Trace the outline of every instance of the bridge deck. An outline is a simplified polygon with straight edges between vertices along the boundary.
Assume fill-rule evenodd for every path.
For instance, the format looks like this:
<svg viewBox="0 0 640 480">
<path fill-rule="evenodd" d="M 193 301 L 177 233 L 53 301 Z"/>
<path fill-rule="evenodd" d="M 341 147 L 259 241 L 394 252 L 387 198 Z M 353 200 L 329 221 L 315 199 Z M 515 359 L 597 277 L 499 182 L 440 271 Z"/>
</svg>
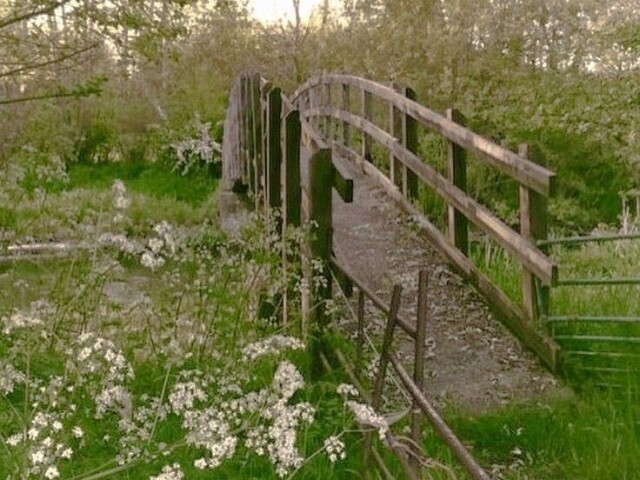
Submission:
<svg viewBox="0 0 640 480">
<path fill-rule="evenodd" d="M 334 245 L 339 245 L 340 250 L 336 253 L 342 263 L 346 263 L 355 274 L 388 302 L 393 283 L 401 283 L 404 290 L 401 315 L 407 319 L 415 319 L 416 313 L 417 283 L 419 270 L 425 268 L 430 272 L 430 316 L 428 334 L 426 391 L 435 402 L 451 400 L 470 410 L 484 410 L 512 401 L 558 395 L 567 393 L 553 376 L 541 367 L 537 359 L 523 348 L 520 344 L 492 314 L 479 295 L 454 272 L 443 257 L 411 228 L 408 220 L 375 184 L 355 166 L 340 160 L 335 160 L 354 176 L 354 203 L 344 204 L 335 192 L 333 196 L 334 210 Z M 400 346 L 401 356 L 410 357 L 414 349 L 408 341 L 405 346 Z M 371 327 L 371 332 L 377 335 L 383 331 L 383 318 Z"/>
</svg>

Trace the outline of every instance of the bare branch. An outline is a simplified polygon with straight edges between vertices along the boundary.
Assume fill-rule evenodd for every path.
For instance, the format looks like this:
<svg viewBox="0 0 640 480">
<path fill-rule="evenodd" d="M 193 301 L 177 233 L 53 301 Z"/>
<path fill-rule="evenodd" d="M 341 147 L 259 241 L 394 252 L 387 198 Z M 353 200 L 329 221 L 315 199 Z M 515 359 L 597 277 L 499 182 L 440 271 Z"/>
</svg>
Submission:
<svg viewBox="0 0 640 480">
<path fill-rule="evenodd" d="M 38 16 L 47 14 L 51 13 L 60 7 L 66 4 L 71 2 L 73 0 L 59 0 L 54 2 L 47 6 L 43 7 L 38 10 L 34 10 L 26 13 L 20 14 L 16 13 L 0 20 L 0 29 L 5 28 L 13 24 L 28 20 L 34 18 Z"/>
<path fill-rule="evenodd" d="M 78 55 L 80 55 L 86 52 L 99 46 L 99 43 L 95 43 L 89 46 L 73 52 L 51 60 L 39 63 L 28 65 L 23 66 L 9 71 L 0 73 L 0 78 L 15 75 L 27 71 L 33 70 L 47 66 L 63 62 Z"/>
</svg>

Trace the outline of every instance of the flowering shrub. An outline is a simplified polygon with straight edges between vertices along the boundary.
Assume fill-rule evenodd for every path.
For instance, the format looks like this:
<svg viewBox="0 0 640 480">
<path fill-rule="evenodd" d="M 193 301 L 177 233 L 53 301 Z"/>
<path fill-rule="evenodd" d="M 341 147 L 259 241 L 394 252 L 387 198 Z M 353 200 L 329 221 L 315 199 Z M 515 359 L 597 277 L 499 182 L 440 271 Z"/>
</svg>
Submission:
<svg viewBox="0 0 640 480">
<path fill-rule="evenodd" d="M 219 164 L 221 160 L 220 157 L 221 148 L 220 144 L 211 138 L 211 124 L 202 122 L 198 114 L 196 114 L 194 120 L 192 128 L 192 133 L 182 139 L 175 142 L 170 145 L 170 149 L 175 156 L 175 163 L 172 170 L 179 171 L 182 175 L 186 175 L 196 166 L 205 166 Z"/>
<path fill-rule="evenodd" d="M 385 430 L 383 419 L 355 401 L 358 391 L 346 384 L 327 397 L 328 407 L 312 395 L 304 377 L 305 346 L 296 320 L 300 299 L 289 298 L 289 328 L 285 331 L 274 316 L 269 323 L 258 315 L 258 302 L 270 297 L 275 305 L 282 293 L 304 290 L 295 263 L 285 275 L 279 265 L 285 248 L 293 259 L 305 234 L 296 231 L 283 241 L 276 232 L 277 219 L 251 226 L 244 237 L 231 241 L 212 234 L 210 223 L 188 228 L 158 222 L 137 230 L 148 232 L 145 238 L 129 234 L 131 198 L 123 181 L 117 180 L 112 184 L 108 211 L 103 212 L 105 232 L 97 237 L 100 249 L 87 250 L 89 254 L 53 265 L 56 275 L 42 277 L 37 286 L 17 268 L 0 280 L 7 293 L 0 309 L 0 466 L 8 478 L 82 478 L 82 474 L 99 477 L 122 474 L 138 478 L 165 479 L 197 478 L 213 470 L 238 472 L 238 468 L 258 468 L 264 477 L 262 460 L 272 465 L 272 477 L 283 478 L 294 476 L 313 460 L 328 469 L 347 457 L 346 433 L 355 418 L 360 428 Z M 125 302 L 104 294 L 116 282 L 141 291 Z M 344 414 L 317 417 L 328 408 Z M 142 273 L 144 282 L 134 282 Z"/>
</svg>

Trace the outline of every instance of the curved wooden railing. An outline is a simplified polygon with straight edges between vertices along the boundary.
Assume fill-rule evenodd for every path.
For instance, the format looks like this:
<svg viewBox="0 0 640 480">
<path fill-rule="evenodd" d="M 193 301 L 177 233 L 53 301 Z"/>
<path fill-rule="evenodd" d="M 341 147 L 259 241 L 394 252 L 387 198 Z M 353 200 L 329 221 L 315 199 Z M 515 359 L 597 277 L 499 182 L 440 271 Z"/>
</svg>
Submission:
<svg viewBox="0 0 640 480">
<path fill-rule="evenodd" d="M 412 216 L 431 242 L 443 252 L 467 279 L 477 287 L 496 308 L 505 324 L 555 372 L 560 370 L 559 349 L 537 322 L 546 315 L 548 289 L 557 282 L 557 268 L 551 258 L 536 246 L 536 242 L 546 240 L 546 199 L 553 191 L 555 174 L 528 156 L 529 150 L 525 145 L 514 153 L 467 129 L 459 113 L 451 109 L 443 116 L 417 103 L 412 89 L 385 86 L 369 80 L 347 75 L 323 75 L 307 81 L 290 98 L 258 75 L 240 77 L 232 87 L 227 114 L 223 147 L 223 184 L 232 189 L 249 189 L 256 206 L 268 215 L 275 209 L 281 209 L 284 230 L 290 225 L 312 224 L 314 229 L 309 242 L 309 257 L 322 261 L 326 282 L 313 282 L 311 298 L 302 301 L 303 316 L 316 323 L 315 332 L 321 332 L 327 321 L 322 305 L 331 296 L 333 275 L 348 293 L 354 284 L 359 288 L 359 310 L 366 297 L 389 315 L 388 329 L 398 325 L 419 345 L 424 335 L 420 322 L 413 324 L 397 314 L 397 305 L 388 306 L 359 279 L 355 277 L 333 241 L 332 190 L 336 190 L 344 202 L 353 202 L 353 181 L 340 167 L 343 161 L 354 162 L 377 181 L 400 207 Z M 519 184 L 520 231 L 515 230 L 466 192 L 466 151 L 475 153 L 479 160 L 507 175 Z M 492 238 L 522 265 L 522 304 L 517 304 L 482 272 L 469 257 L 469 224 Z M 418 152 L 418 128 L 434 132 L 448 141 L 447 174 L 442 174 L 419 157 Z M 442 232 L 415 203 L 421 184 L 438 194 L 448 205 L 448 227 Z M 459 443 L 453 442 L 444 428 L 440 433 L 473 478 L 489 478 Z M 428 401 L 419 394 L 420 388 L 414 384 L 409 389 L 415 402 L 425 402 L 425 414 L 434 425 L 440 421 L 430 413 Z M 408 374 L 389 357 L 399 375 Z M 309 335 L 313 349 L 318 336 Z M 317 359 L 324 358 L 319 348 Z"/>
<path fill-rule="evenodd" d="M 300 224 L 300 216 L 319 224 L 312 253 L 329 263 L 334 249 L 332 241 L 331 187 L 336 188 L 344 200 L 350 200 L 351 181 L 338 168 L 337 158 L 359 164 L 365 173 L 373 176 L 399 206 L 413 217 L 429 239 L 496 308 L 505 324 L 554 371 L 560 370 L 558 348 L 537 321 L 546 314 L 548 289 L 558 281 L 555 262 L 535 244 L 546 239 L 546 203 L 554 188 L 555 174 L 528 156 L 529 149 L 523 145 L 516 154 L 466 128 L 459 112 L 449 109 L 445 117 L 416 102 L 412 90 L 382 85 L 367 79 L 341 74 L 326 74 L 307 81 L 289 98 L 258 76 L 246 77 L 234 86 L 226 130 L 236 137 L 224 163 L 226 179 L 243 179 L 254 192 L 263 192 L 261 204 L 282 209 L 287 223 Z M 520 231 L 514 230 L 489 209 L 466 192 L 467 151 L 476 154 L 475 158 L 508 176 L 519 185 Z M 522 265 L 522 304 L 517 304 L 469 259 L 469 224 L 491 238 Z M 418 128 L 438 134 L 448 142 L 447 174 L 443 175 L 418 156 Z M 419 183 L 438 195 L 448 206 L 448 228 L 443 232 L 415 205 Z M 374 158 L 374 142 L 386 152 L 388 159 Z"/>
<path fill-rule="evenodd" d="M 462 118 L 454 109 L 443 116 L 417 103 L 412 90 L 391 87 L 350 75 L 330 74 L 310 79 L 292 95 L 292 102 L 299 108 L 302 117 L 309 120 L 333 149 L 335 155 L 359 163 L 367 173 L 375 177 L 396 202 L 416 219 L 429 238 L 499 310 L 505 323 L 555 371 L 559 368 L 558 349 L 539 327 L 538 320 L 546 312 L 546 290 L 557 281 L 557 268 L 552 259 L 537 247 L 535 242 L 546 238 L 546 198 L 554 192 L 555 174 L 527 157 L 528 149 L 524 145 L 517 154 L 471 131 L 461 124 Z M 495 214 L 466 193 L 466 151 L 475 153 L 477 158 L 507 175 L 520 185 L 520 232 L 511 228 Z M 522 292 L 523 304 L 518 306 L 469 260 L 469 222 L 493 239 L 516 259 L 523 266 Z M 418 127 L 438 134 L 449 142 L 447 165 L 448 175 L 442 175 L 418 156 Z M 438 194 L 449 206 L 448 230 L 442 233 L 414 204 L 419 181 Z M 387 176 L 373 164 L 373 141 L 388 151 Z M 387 106 L 375 114 L 374 102 Z"/>
</svg>

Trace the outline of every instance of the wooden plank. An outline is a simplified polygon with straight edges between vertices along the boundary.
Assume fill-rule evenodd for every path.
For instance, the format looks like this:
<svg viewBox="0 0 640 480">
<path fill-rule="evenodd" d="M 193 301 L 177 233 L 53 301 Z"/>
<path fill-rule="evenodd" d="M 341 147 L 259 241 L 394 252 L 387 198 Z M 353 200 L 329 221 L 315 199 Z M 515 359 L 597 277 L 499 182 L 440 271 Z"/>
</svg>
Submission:
<svg viewBox="0 0 640 480">
<path fill-rule="evenodd" d="M 418 124 L 414 118 L 406 114 L 403 115 L 402 132 L 402 144 L 405 149 L 410 152 L 417 155 L 419 143 L 418 134 Z M 416 174 L 403 163 L 402 168 L 402 190 L 404 197 L 410 200 L 416 200 L 418 193 L 418 178 Z M 417 97 L 416 93 L 412 88 L 406 87 L 403 93 L 408 100 L 415 101 Z"/>
<path fill-rule="evenodd" d="M 281 135 L 281 109 L 282 105 L 281 96 L 281 91 L 278 87 L 269 91 L 267 95 L 267 154 L 268 163 L 267 174 L 267 203 L 270 209 L 278 209 L 282 207 L 281 192 L 281 186 L 282 182 L 281 175 L 282 156 Z"/>
<path fill-rule="evenodd" d="M 333 106 L 332 99 L 332 92 L 330 83 L 324 83 L 322 90 L 322 100 L 321 98 L 322 105 L 329 106 Z M 324 122 L 323 129 L 324 134 L 325 138 L 328 142 L 334 140 L 334 136 L 333 119 L 327 117 Z"/>
<path fill-rule="evenodd" d="M 314 226 L 310 243 L 312 258 L 318 260 L 322 263 L 323 271 L 314 274 L 323 276 L 325 281 L 319 282 L 314 292 L 314 320 L 317 329 L 326 326 L 328 319 L 325 313 L 324 302 L 331 297 L 331 284 L 332 280 L 329 268 L 332 245 L 332 188 L 334 172 L 332 163 L 331 150 L 323 148 L 312 155 L 310 163 L 310 178 L 309 182 L 310 200 L 310 220 Z"/>
<path fill-rule="evenodd" d="M 263 173 L 262 168 L 262 110 L 260 104 L 260 76 L 257 74 L 251 77 L 250 103 L 252 134 L 252 143 L 251 160 L 253 168 L 253 182 L 252 189 L 254 196 L 254 204 L 256 210 L 258 209 L 262 177 Z"/>
<path fill-rule="evenodd" d="M 341 108 L 346 111 L 350 111 L 351 98 L 350 97 L 350 89 L 349 85 L 341 85 Z M 350 146 L 351 139 L 350 132 L 350 126 L 348 122 L 342 122 L 341 134 L 340 139 L 342 144 L 346 146 Z"/>
<path fill-rule="evenodd" d="M 452 183 L 462 191 L 466 193 L 467 189 L 467 180 L 466 151 L 453 142 L 448 142 L 447 170 L 448 178 Z M 448 217 L 449 237 L 452 244 L 462 252 L 466 256 L 468 256 L 469 247 L 468 236 L 468 223 L 463 213 L 458 210 L 449 204 L 448 209 Z M 452 109 L 448 109 L 446 113 L 447 119 L 460 125 L 465 125 L 465 120 L 463 116 L 458 110 Z"/>
<path fill-rule="evenodd" d="M 560 352 L 559 347 L 548 337 L 536 329 L 522 321 L 524 314 L 523 310 L 518 306 L 484 274 L 474 265 L 472 261 L 451 245 L 446 237 L 414 206 L 401 193 L 385 176 L 369 163 L 364 161 L 355 151 L 334 144 L 334 151 L 346 160 L 354 161 L 362 168 L 365 173 L 374 178 L 390 197 L 396 202 L 399 207 L 414 218 L 418 227 L 422 230 L 432 244 L 442 252 L 457 268 L 460 273 L 483 294 L 498 314 L 499 319 L 530 349 L 535 353 L 552 372 L 557 373 L 561 372 Z"/>
<path fill-rule="evenodd" d="M 416 386 L 420 391 L 424 391 L 424 373 L 426 332 L 429 312 L 428 311 L 428 274 L 427 270 L 421 270 L 419 274 L 418 289 L 418 301 L 415 344 L 414 351 L 414 366 L 413 379 Z M 422 426 L 420 410 L 414 399 L 411 426 L 412 438 L 416 446 L 422 445 Z M 414 460 L 413 465 L 416 470 L 418 466 Z"/>
<path fill-rule="evenodd" d="M 353 203 L 353 192 L 354 184 L 352 176 L 347 172 L 346 172 L 337 164 L 333 162 L 334 175 L 333 180 L 333 186 L 336 190 L 341 198 L 345 203 Z"/>
<path fill-rule="evenodd" d="M 361 117 L 367 120 L 372 120 L 373 112 L 372 95 L 364 89 L 361 93 Z M 361 152 L 362 157 L 371 162 L 372 160 L 372 139 L 366 132 L 362 131 L 361 132 L 362 139 Z M 327 111 L 331 111 L 333 109 L 327 109 Z"/>
<path fill-rule="evenodd" d="M 523 237 L 535 244 L 538 240 L 546 240 L 548 227 L 547 198 L 526 186 L 519 185 L 520 232 Z M 527 317 L 531 321 L 537 321 L 541 315 L 546 316 L 548 312 L 549 291 L 547 287 L 539 286 L 536 275 L 523 265 L 522 280 L 522 291 L 523 307 Z M 519 147 L 519 155 L 544 166 L 544 160 L 540 150 L 522 143 Z"/>
<path fill-rule="evenodd" d="M 406 146 L 404 142 L 404 118 L 402 112 L 397 108 L 395 106 L 393 102 L 389 102 L 389 133 L 400 142 Z M 403 174 L 402 170 L 404 166 L 400 160 L 394 156 L 392 152 L 389 152 L 390 175 L 389 176 L 392 182 L 401 188 L 403 184 Z M 402 87 L 395 83 L 391 85 L 395 92 L 401 93 L 405 90 Z"/>
<path fill-rule="evenodd" d="M 299 111 L 295 110 L 287 114 L 285 118 L 284 151 L 285 209 L 283 214 L 286 225 L 291 225 L 298 228 L 301 224 L 301 183 L 300 160 L 300 145 L 301 129 Z"/>
<path fill-rule="evenodd" d="M 472 222 L 485 233 L 489 235 L 514 256 L 540 279 L 544 285 L 554 285 L 557 279 L 557 268 L 552 259 L 539 250 L 536 246 L 513 230 L 489 210 L 474 199 L 465 195 L 465 193 L 442 176 L 432 167 L 422 162 L 420 158 L 405 149 L 391 136 L 387 132 L 357 116 L 335 109 L 327 109 L 332 115 L 350 122 L 354 126 L 366 131 L 381 144 L 390 150 L 417 174 L 419 178 L 435 191 L 448 203 L 464 214 L 468 220 Z M 334 148 L 338 150 L 344 147 L 334 143 Z M 312 116 L 317 112 L 312 110 L 305 113 Z"/>
<path fill-rule="evenodd" d="M 555 181 L 555 173 L 530 161 L 479 135 L 466 128 L 455 123 L 419 104 L 398 94 L 390 88 L 365 79 L 348 75 L 337 74 L 323 75 L 323 81 L 328 81 L 339 84 L 352 86 L 361 89 L 386 101 L 392 102 L 404 113 L 415 119 L 423 125 L 471 152 L 481 155 L 486 162 L 526 186 L 546 196 L 551 195 L 554 189 Z M 319 79 L 315 78 L 310 80 L 298 88 L 290 98 L 294 102 L 317 83 Z"/>
<path fill-rule="evenodd" d="M 380 352 L 377 375 L 374 382 L 371 405 L 374 411 L 378 412 L 381 407 L 383 390 L 389 359 L 390 350 L 397 321 L 397 317 L 400 305 L 402 287 L 396 283 L 393 288 L 390 307 Z M 367 432 L 364 436 L 364 456 L 363 463 L 366 467 L 371 454 L 372 442 L 372 436 L 371 432 Z"/>
</svg>

